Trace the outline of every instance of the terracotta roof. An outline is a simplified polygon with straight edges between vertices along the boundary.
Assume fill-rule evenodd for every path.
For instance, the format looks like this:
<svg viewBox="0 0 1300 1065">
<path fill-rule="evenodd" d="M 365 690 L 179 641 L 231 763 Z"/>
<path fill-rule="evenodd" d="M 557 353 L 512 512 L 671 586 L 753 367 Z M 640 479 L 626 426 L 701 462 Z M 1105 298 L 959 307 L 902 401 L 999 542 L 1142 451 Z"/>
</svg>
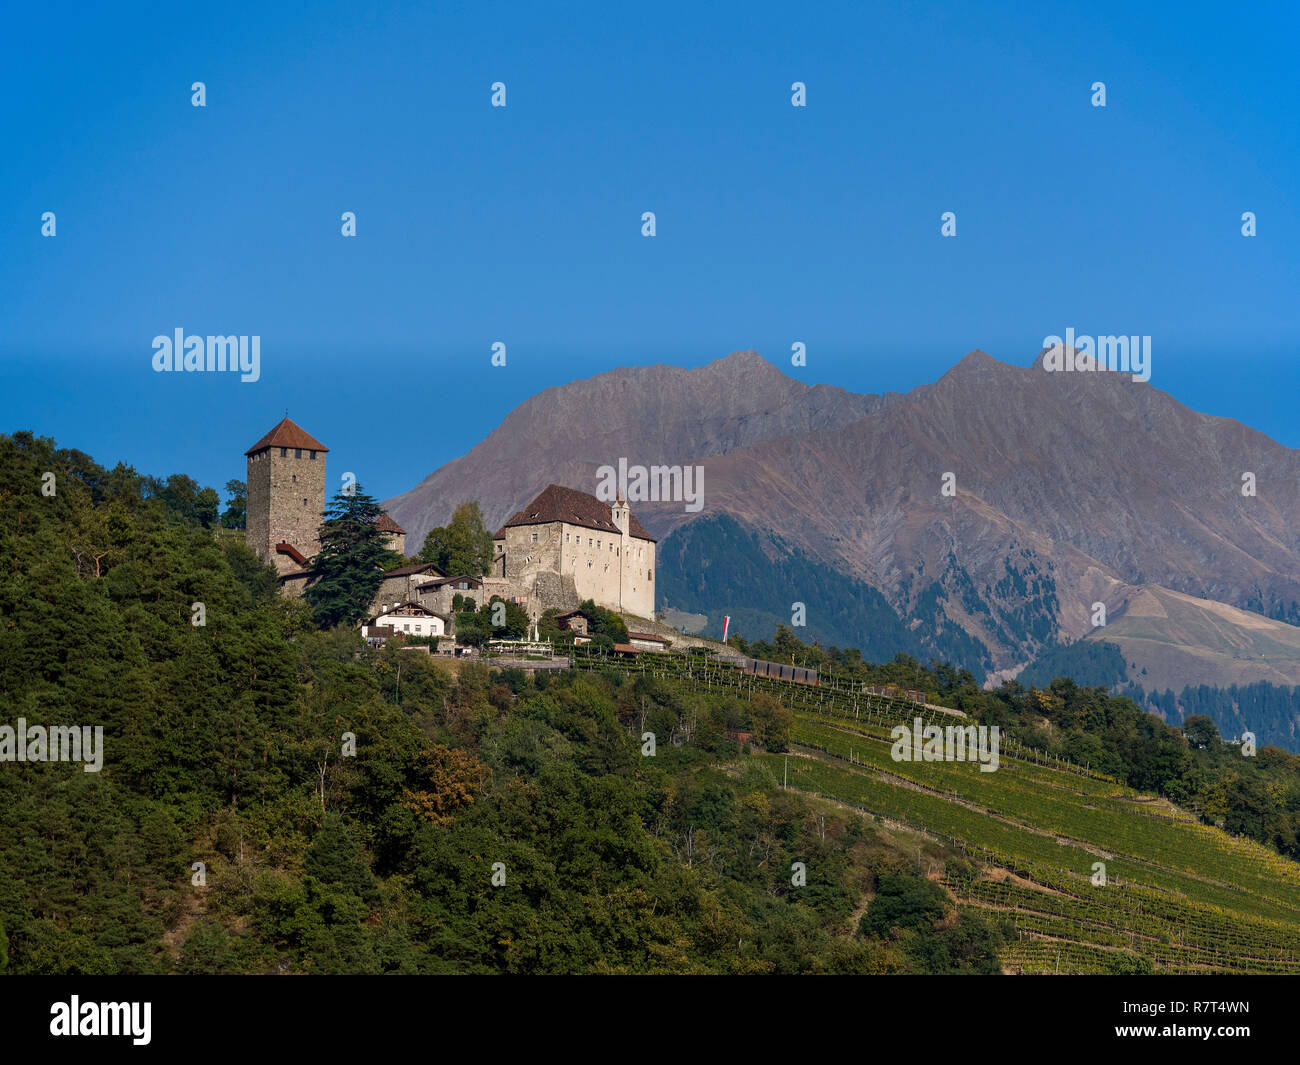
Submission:
<svg viewBox="0 0 1300 1065">
<path fill-rule="evenodd" d="M 460 582 L 468 582 L 477 587 L 482 587 L 483 582 L 482 577 L 470 575 L 462 575 L 458 576 L 442 577 L 416 586 L 416 590 L 430 589 L 448 584 L 452 584 Z"/>
<path fill-rule="evenodd" d="M 637 639 L 665 644 L 671 643 L 668 639 L 652 634 L 631 631 L 629 630 L 628 635 L 630 640 Z"/>
<path fill-rule="evenodd" d="M 562 522 L 596 530 L 617 533 L 618 528 L 612 519 L 610 505 L 587 493 L 557 485 L 551 484 L 530 503 L 509 519 L 496 534 L 495 538 L 503 538 L 505 528 Z M 629 512 L 629 535 L 656 543 L 634 515 Z"/>
<path fill-rule="evenodd" d="M 386 513 L 383 513 L 378 519 L 375 526 L 381 531 L 389 533 L 405 534 L 405 530 Z"/>
<path fill-rule="evenodd" d="M 393 577 L 406 576 L 426 572 L 431 570 L 439 576 L 446 576 L 433 563 L 418 563 L 384 571 L 384 580 Z"/>
<path fill-rule="evenodd" d="M 271 447 L 285 447 L 302 448 L 324 452 L 330 450 L 286 417 L 245 452 L 247 456 Z"/>
</svg>

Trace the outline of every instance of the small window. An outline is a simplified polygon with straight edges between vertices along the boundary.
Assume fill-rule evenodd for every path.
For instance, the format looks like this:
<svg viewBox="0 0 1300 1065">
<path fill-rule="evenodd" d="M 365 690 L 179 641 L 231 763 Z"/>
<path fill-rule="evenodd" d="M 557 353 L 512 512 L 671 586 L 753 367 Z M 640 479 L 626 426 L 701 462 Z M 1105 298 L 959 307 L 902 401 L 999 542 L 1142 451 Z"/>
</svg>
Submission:
<svg viewBox="0 0 1300 1065">
<path fill-rule="evenodd" d="M 587 560 L 587 569 L 591 569 L 593 564 L 591 560 Z"/>
<path fill-rule="evenodd" d="M 296 475 L 291 475 L 291 483 L 296 483 Z"/>
<path fill-rule="evenodd" d="M 565 537 L 565 541 L 566 543 L 570 542 L 570 534 L 566 532 Z"/>
<path fill-rule="evenodd" d="M 301 459 L 302 455 L 302 448 L 295 448 L 295 459 Z"/>
<path fill-rule="evenodd" d="M 303 498 L 303 504 L 305 507 L 308 503 L 308 500 L 305 498 Z"/>
<path fill-rule="evenodd" d="M 534 531 L 531 535 L 531 543 L 538 543 L 538 533 Z"/>
<path fill-rule="evenodd" d="M 310 460 L 315 460 L 317 457 L 317 451 L 313 449 L 309 453 Z"/>
<path fill-rule="evenodd" d="M 280 451 L 280 457 L 287 457 L 287 448 L 281 446 Z"/>
<path fill-rule="evenodd" d="M 597 550 L 601 550 L 601 541 L 597 540 L 595 545 Z"/>
<path fill-rule="evenodd" d="M 653 570 L 651 569 L 647 571 L 648 575 L 648 580 L 652 582 L 653 580 Z"/>
</svg>

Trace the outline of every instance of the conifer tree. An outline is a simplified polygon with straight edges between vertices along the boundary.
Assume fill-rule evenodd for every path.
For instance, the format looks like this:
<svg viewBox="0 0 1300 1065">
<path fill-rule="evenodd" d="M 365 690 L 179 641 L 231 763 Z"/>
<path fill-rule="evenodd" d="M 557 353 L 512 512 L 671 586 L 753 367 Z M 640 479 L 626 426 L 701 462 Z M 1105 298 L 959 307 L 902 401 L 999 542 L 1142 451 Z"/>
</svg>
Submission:
<svg viewBox="0 0 1300 1065">
<path fill-rule="evenodd" d="M 344 623 L 354 624 L 366 617 L 383 578 L 383 567 L 389 556 L 384 536 L 376 524 L 383 510 L 375 499 L 364 492 L 360 484 L 355 484 L 351 494 L 337 493 L 330 502 L 319 533 L 321 549 L 312 561 L 314 575 L 304 595 L 317 623 L 325 629 Z"/>
</svg>

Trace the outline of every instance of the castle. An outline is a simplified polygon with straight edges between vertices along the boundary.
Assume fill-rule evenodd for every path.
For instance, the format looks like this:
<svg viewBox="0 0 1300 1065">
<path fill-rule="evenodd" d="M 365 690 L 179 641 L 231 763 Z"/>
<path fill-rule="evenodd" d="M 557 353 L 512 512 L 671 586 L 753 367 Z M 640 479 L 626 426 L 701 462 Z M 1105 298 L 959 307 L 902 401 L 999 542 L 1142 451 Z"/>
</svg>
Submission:
<svg viewBox="0 0 1300 1065">
<path fill-rule="evenodd" d="M 486 575 L 446 575 L 429 563 L 416 563 L 385 572 L 370 613 L 377 616 L 406 603 L 449 617 L 457 594 L 485 604 L 494 594 L 523 607 L 535 623 L 548 608 L 571 612 L 585 599 L 616 612 L 654 619 L 655 542 L 621 498 L 611 505 L 581 491 L 552 484 L 496 531 L 490 572 Z M 325 509 L 326 447 L 287 417 L 247 450 L 246 545 L 277 571 L 285 595 L 302 596 L 312 575 L 310 561 L 320 551 L 319 530 Z M 405 531 L 385 513 L 378 522 L 391 550 L 405 553 Z"/>
<path fill-rule="evenodd" d="M 611 505 L 586 493 L 552 484 L 509 519 L 495 535 L 492 574 L 528 590 L 532 597 L 546 600 L 546 605 L 568 610 L 587 599 L 614 611 L 650 618 L 654 616 L 655 542 L 621 498 Z"/>
</svg>

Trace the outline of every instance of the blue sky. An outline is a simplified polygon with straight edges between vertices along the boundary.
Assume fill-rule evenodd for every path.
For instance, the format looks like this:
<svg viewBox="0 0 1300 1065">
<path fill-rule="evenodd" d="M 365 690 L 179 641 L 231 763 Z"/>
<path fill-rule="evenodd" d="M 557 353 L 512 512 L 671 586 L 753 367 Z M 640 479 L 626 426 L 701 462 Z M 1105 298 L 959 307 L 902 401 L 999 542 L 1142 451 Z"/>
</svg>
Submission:
<svg viewBox="0 0 1300 1065">
<path fill-rule="evenodd" d="M 1026 365 L 1049 333 L 1151 335 L 1154 384 L 1199 410 L 1237 418 L 1299 448 L 1300 139 L 1297 5 L 1106 4 L 684 4 L 350 4 L 153 6 L 45 3 L 8 17 L 0 61 L 0 431 L 25 428 L 149 473 L 186 472 L 215 487 L 244 473 L 242 452 L 285 412 L 331 447 L 331 470 L 351 470 L 380 498 L 402 491 L 485 436 L 513 406 L 543 388 L 627 364 L 697 365 L 751 347 L 804 380 L 879 393 L 933 381 L 972 347 Z M 152 338 L 176 330 L 261 336 L 261 381 L 152 372 Z M 789 369 L 790 344 L 808 344 L 808 367 Z M 940 237 L 942 212 L 957 212 L 958 237 Z M 356 211 L 358 236 L 340 236 L 341 212 Z M 791 82 L 806 82 L 808 107 L 791 107 Z M 507 343 L 507 367 L 490 367 L 491 343 Z M 507 84 L 507 108 L 490 107 L 492 82 Z M 1092 82 L 1107 83 L 1107 108 L 1090 106 Z M 1242 238 L 1240 215 L 1257 214 L 1259 236 Z M 57 237 L 40 236 L 43 211 L 57 213 Z M 207 107 L 190 106 L 192 82 L 206 82 Z M 657 236 L 640 236 L 642 211 L 656 212 Z M 410 426 L 408 448 L 394 445 L 394 427 Z"/>
</svg>

